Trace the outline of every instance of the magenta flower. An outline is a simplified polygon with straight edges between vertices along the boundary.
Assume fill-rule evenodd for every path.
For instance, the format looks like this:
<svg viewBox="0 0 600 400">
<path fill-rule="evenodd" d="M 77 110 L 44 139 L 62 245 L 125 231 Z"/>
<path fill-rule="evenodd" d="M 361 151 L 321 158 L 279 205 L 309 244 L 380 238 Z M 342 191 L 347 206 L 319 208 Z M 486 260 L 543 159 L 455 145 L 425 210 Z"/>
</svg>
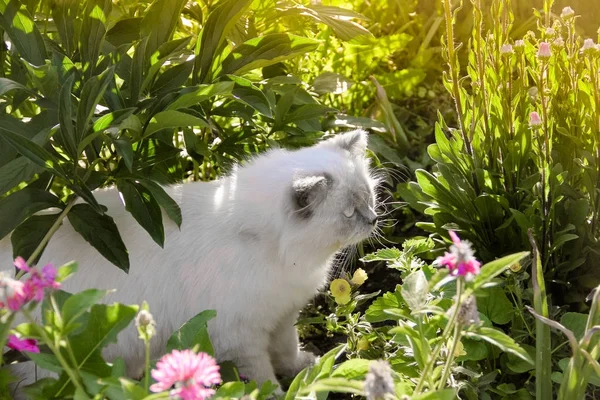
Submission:
<svg viewBox="0 0 600 400">
<path fill-rule="evenodd" d="M 44 289 L 49 288 L 55 289 L 60 287 L 59 283 L 55 281 L 56 277 L 56 270 L 50 263 L 43 267 L 40 271 L 35 268 L 29 267 L 26 262 L 22 257 L 17 257 L 14 262 L 14 265 L 19 269 L 29 273 L 31 278 L 24 282 L 25 286 L 25 291 L 29 300 L 42 301 L 44 294 Z"/>
<path fill-rule="evenodd" d="M 541 42 L 539 45 L 538 53 L 537 54 L 538 58 L 546 59 L 551 57 L 551 51 L 550 44 L 547 42 Z"/>
<path fill-rule="evenodd" d="M 530 113 L 529 124 L 531 128 L 540 127 L 538 126 L 542 125 L 542 121 L 540 115 L 536 112 L 535 111 Z"/>
<path fill-rule="evenodd" d="M 27 289 L 24 283 L 11 278 L 0 273 L 0 308 L 7 308 L 12 311 L 16 311 L 20 309 L 24 303 L 28 301 Z"/>
<path fill-rule="evenodd" d="M 10 348 L 20 351 L 30 352 L 35 353 L 39 353 L 40 351 L 37 345 L 37 341 L 34 339 L 20 339 L 15 335 L 9 335 L 7 345 Z"/>
<path fill-rule="evenodd" d="M 184 400 L 203 400 L 208 398 L 216 392 L 210 387 L 221 382 L 219 367 L 214 359 L 209 355 L 205 353 L 199 353 L 197 354 L 190 350 L 182 350 L 184 351 L 173 350 L 173 352 L 162 357 L 156 364 L 156 369 L 151 370 L 151 375 L 158 382 L 150 386 L 150 390 L 154 392 L 159 392 L 167 390 L 174 386 L 176 387 L 170 391 L 170 396 L 177 396 Z"/>
<path fill-rule="evenodd" d="M 438 265 L 447 266 L 452 276 L 463 276 L 468 281 L 472 280 L 475 275 L 479 274 L 480 270 L 480 262 L 475 259 L 471 244 L 467 241 L 462 241 L 454 231 L 450 230 L 449 233 L 454 244 L 450 248 L 450 252 L 446 252 L 443 256 L 439 257 L 436 261 Z"/>
</svg>

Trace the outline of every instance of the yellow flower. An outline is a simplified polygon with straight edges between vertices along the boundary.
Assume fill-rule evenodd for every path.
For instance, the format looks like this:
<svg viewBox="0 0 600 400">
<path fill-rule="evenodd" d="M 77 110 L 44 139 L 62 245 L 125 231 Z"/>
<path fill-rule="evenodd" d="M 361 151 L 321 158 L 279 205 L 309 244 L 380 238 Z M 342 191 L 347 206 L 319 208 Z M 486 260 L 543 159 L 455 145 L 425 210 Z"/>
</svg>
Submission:
<svg viewBox="0 0 600 400">
<path fill-rule="evenodd" d="M 365 351 L 369 349 L 370 345 L 369 341 L 367 338 L 363 337 L 358 340 L 356 349 L 359 351 Z"/>
<path fill-rule="evenodd" d="M 368 276 L 366 272 L 361 268 L 360 268 L 355 271 L 351 280 L 352 283 L 358 286 L 362 285 L 368 278 Z"/>
<path fill-rule="evenodd" d="M 347 280 L 343 279 L 336 279 L 331 282 L 330 286 L 330 290 L 337 304 L 343 305 L 348 303 L 350 301 L 351 297 L 350 298 L 351 289 L 350 285 Z"/>
</svg>

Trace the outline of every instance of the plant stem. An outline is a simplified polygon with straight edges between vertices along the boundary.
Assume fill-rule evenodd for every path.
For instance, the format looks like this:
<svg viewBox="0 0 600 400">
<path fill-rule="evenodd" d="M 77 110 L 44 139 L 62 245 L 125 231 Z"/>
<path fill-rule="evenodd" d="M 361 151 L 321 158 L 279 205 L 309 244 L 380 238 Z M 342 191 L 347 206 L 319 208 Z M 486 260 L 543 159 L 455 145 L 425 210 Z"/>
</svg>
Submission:
<svg viewBox="0 0 600 400">
<path fill-rule="evenodd" d="M 145 367 L 144 382 L 144 386 L 147 392 L 149 390 L 149 386 L 150 364 L 150 338 L 146 336 L 144 339 L 145 347 Z"/>
<path fill-rule="evenodd" d="M 63 220 L 68 213 L 75 204 L 77 197 L 74 197 L 67 205 L 61 213 L 57 219 L 43 238 L 32 254 L 26 262 L 30 266 L 35 260 L 49 241 L 53 235 L 59 228 Z M 16 279 L 20 279 L 26 272 L 22 270 L 16 274 Z"/>
<path fill-rule="evenodd" d="M 455 351 L 461 336 L 461 323 L 455 323 L 454 328 L 454 334 L 451 346 L 448 353 L 445 365 L 443 371 L 441 380 L 439 381 L 438 390 L 443 389 L 447 382 L 450 375 L 452 361 L 454 360 L 454 353 Z"/>
<path fill-rule="evenodd" d="M 31 324 L 36 330 L 44 342 L 50 349 L 62 366 L 67 374 L 69 378 L 65 384 L 65 386 L 71 380 L 77 389 L 81 390 L 84 393 L 86 393 L 85 389 L 79 381 L 77 375 L 71 368 L 63 356 L 60 352 L 60 349 L 56 347 L 45 331 L 45 330 L 39 327 L 29 313 L 23 309 L 21 311 L 25 317 Z M 57 393 L 58 395 L 62 390 L 62 389 Z"/>
<path fill-rule="evenodd" d="M 427 380 L 431 372 L 442 347 L 447 341 L 451 331 L 452 333 L 457 318 L 461 299 L 463 292 L 463 285 L 462 278 L 459 277 L 456 282 L 457 283 L 456 288 L 457 292 L 456 297 L 456 303 L 448 323 L 445 328 L 440 341 L 435 348 L 428 363 L 425 366 L 414 392 L 414 395 L 419 394 L 422 390 L 426 378 Z"/>
</svg>

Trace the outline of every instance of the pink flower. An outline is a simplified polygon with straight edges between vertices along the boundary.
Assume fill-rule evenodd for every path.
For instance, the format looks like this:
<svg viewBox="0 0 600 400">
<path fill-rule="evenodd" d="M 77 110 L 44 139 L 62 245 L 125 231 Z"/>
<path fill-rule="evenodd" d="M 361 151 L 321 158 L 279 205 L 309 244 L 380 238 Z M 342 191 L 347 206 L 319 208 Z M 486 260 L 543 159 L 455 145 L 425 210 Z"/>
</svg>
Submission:
<svg viewBox="0 0 600 400">
<path fill-rule="evenodd" d="M 529 123 L 530 127 L 537 127 L 541 125 L 542 123 L 542 121 L 539 114 L 535 111 L 530 113 Z"/>
<path fill-rule="evenodd" d="M 0 273 L 0 308 L 7 308 L 12 311 L 16 311 L 20 309 L 24 303 L 28 301 L 27 291 L 24 283 L 11 278 Z"/>
<path fill-rule="evenodd" d="M 26 262 L 22 257 L 17 257 L 14 262 L 14 265 L 19 269 L 29 273 L 30 277 L 25 283 L 25 290 L 27 294 L 28 300 L 42 301 L 44 294 L 44 289 L 49 288 L 55 289 L 60 287 L 59 283 L 55 281 L 56 277 L 56 269 L 50 264 L 48 264 L 39 271 L 35 268 L 29 267 Z"/>
<path fill-rule="evenodd" d="M 177 396 L 184 400 L 203 400 L 208 398 L 216 392 L 209 387 L 222 381 L 219 372 L 219 367 L 214 359 L 206 353 L 199 353 L 197 354 L 190 350 L 182 350 L 184 351 L 173 350 L 173 352 L 162 357 L 156 364 L 156 369 L 151 370 L 151 375 L 158 382 L 150 386 L 150 390 L 154 392 L 159 392 L 167 390 L 175 385 L 174 389 L 170 391 L 170 396 Z"/>
<path fill-rule="evenodd" d="M 10 348 L 20 351 L 30 352 L 35 353 L 39 353 L 40 351 L 37 345 L 37 341 L 34 339 L 20 339 L 15 335 L 9 335 L 7 345 Z"/>
<path fill-rule="evenodd" d="M 575 13 L 573 9 L 569 6 L 565 7 L 564 7 L 561 13 L 560 17 L 566 19 L 573 17 Z"/>
<path fill-rule="evenodd" d="M 539 45 L 538 53 L 537 54 L 538 58 L 545 59 L 549 58 L 551 57 L 551 53 L 550 44 L 547 42 L 541 42 Z"/>
<path fill-rule="evenodd" d="M 436 261 L 438 265 L 447 266 L 452 276 L 463 276 L 467 281 L 472 280 L 475 275 L 479 274 L 480 270 L 480 262 L 475 259 L 471 244 L 467 241 L 462 241 L 455 232 L 450 230 L 449 233 L 453 243 L 450 248 L 450 252 L 446 252 L 443 256 L 439 257 Z"/>
</svg>

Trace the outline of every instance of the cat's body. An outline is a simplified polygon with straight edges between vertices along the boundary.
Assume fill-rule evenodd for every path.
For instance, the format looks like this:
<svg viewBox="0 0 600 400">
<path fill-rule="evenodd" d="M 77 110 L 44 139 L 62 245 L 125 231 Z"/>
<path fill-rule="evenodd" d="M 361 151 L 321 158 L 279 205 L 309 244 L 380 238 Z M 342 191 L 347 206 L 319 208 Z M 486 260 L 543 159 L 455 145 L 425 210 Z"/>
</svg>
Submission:
<svg viewBox="0 0 600 400">
<path fill-rule="evenodd" d="M 216 182 L 179 185 L 166 189 L 182 209 L 183 219 L 181 230 L 165 216 L 165 247 L 161 250 L 123 207 L 115 189 L 96 192 L 99 203 L 108 207 L 108 215 L 113 217 L 129 251 L 131 267 L 128 275 L 107 261 L 66 223 L 53 237 L 39 264 L 51 262 L 57 265 L 72 260 L 78 260 L 80 271 L 64 284 L 64 290 L 75 292 L 88 288 L 118 289 L 105 300 L 137 305 L 146 299 L 156 322 L 157 335 L 152 341 L 152 357 L 159 357 L 170 334 L 202 310 L 215 309 L 218 316 L 208 324 L 217 359 L 235 361 L 241 373 L 260 382 L 268 380 L 276 382 L 275 373 L 293 375 L 313 361 L 313 355 L 299 350 L 297 334 L 294 325 L 298 312 L 327 282 L 330 264 L 336 252 L 367 237 L 373 229 L 375 220 L 373 191 L 375 183 L 370 177 L 365 157 L 366 135 L 362 132 L 352 132 L 312 147 L 292 152 L 275 150 L 254 159 L 248 165 L 235 169 L 231 175 Z M 143 345 L 132 325 L 119 336 L 118 343 L 108 348 L 106 355 L 109 360 L 118 355 L 125 359 L 129 375 L 135 377 L 143 374 Z M 0 263 L 10 265 L 12 258 L 10 243 L 6 238 L 0 244 Z"/>
</svg>

